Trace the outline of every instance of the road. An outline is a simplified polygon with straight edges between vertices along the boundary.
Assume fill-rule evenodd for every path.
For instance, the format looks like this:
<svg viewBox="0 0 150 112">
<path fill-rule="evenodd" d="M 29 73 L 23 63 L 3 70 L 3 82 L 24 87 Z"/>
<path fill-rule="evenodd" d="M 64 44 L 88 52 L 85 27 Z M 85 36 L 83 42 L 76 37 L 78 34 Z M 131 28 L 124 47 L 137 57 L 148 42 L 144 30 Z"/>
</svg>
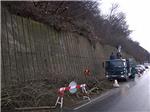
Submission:
<svg viewBox="0 0 150 112">
<path fill-rule="evenodd" d="M 135 81 L 130 81 L 127 83 L 122 84 L 120 88 L 116 89 L 113 90 L 111 95 L 105 98 L 101 99 L 102 98 L 97 99 L 86 105 L 80 106 L 76 108 L 75 108 L 70 112 L 150 112 L 150 70 L 148 71 L 146 71 L 140 78 L 136 78 Z"/>
</svg>

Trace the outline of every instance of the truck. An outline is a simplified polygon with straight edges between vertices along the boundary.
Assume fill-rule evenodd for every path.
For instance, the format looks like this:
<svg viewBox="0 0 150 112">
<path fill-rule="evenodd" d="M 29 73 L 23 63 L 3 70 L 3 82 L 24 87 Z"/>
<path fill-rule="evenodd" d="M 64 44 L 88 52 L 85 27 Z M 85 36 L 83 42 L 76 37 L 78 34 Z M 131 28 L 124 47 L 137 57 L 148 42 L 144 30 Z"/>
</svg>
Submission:
<svg viewBox="0 0 150 112">
<path fill-rule="evenodd" d="M 106 60 L 104 66 L 105 70 L 105 74 L 106 78 L 111 79 L 109 80 L 116 79 L 123 79 L 128 80 L 129 78 L 134 79 L 135 77 L 136 72 L 135 67 L 135 65 L 132 59 L 114 59 L 110 60 Z"/>
<path fill-rule="evenodd" d="M 135 74 L 137 74 L 137 72 L 135 68 L 136 65 L 134 59 L 130 58 L 127 59 L 122 57 L 121 48 L 120 44 L 118 47 L 118 50 L 115 56 L 113 52 L 112 53 L 109 59 L 107 60 L 103 63 L 103 67 L 105 68 L 105 75 L 108 79 L 112 80 L 110 79 L 123 79 L 128 80 L 129 78 L 133 79 L 135 78 Z"/>
</svg>

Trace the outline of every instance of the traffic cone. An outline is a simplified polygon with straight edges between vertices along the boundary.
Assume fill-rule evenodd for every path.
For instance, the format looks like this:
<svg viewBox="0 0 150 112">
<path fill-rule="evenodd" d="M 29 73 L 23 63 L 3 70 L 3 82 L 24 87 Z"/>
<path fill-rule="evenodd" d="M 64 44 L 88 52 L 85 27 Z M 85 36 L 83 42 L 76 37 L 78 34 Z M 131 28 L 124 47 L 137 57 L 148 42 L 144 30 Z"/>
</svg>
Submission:
<svg viewBox="0 0 150 112">
<path fill-rule="evenodd" d="M 119 87 L 118 81 L 116 80 L 114 80 L 114 82 L 113 86 L 115 87 Z"/>
</svg>

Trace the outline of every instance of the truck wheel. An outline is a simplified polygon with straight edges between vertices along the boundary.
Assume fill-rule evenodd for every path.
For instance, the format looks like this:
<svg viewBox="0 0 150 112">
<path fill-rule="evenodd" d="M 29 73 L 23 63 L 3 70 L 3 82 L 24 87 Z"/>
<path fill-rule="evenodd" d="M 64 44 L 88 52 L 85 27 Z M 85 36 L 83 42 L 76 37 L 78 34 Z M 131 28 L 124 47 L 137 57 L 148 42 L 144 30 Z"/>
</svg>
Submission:
<svg viewBox="0 0 150 112">
<path fill-rule="evenodd" d="M 110 81 L 114 80 L 112 78 L 108 78 L 109 82 Z"/>
<path fill-rule="evenodd" d="M 129 79 L 129 77 L 127 75 L 125 78 L 125 81 L 128 81 Z"/>
<path fill-rule="evenodd" d="M 136 77 L 132 75 L 128 78 L 133 79 Z"/>
</svg>

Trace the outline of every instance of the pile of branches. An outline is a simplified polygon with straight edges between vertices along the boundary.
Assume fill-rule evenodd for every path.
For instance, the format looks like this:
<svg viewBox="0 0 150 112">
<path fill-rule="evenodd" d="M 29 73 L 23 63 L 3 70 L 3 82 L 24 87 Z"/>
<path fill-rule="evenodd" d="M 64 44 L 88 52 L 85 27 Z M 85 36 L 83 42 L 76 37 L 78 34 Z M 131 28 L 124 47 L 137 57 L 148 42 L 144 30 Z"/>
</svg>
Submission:
<svg viewBox="0 0 150 112">
<path fill-rule="evenodd" d="M 25 85 L 12 87 L 2 89 L 1 98 L 1 105 L 2 111 L 11 112 L 15 111 L 15 108 L 26 107 L 34 107 L 41 106 L 54 105 L 54 100 L 56 100 L 56 91 L 53 86 L 51 83 L 51 85 L 46 82 L 39 82 L 35 83 L 30 83 Z"/>
</svg>

